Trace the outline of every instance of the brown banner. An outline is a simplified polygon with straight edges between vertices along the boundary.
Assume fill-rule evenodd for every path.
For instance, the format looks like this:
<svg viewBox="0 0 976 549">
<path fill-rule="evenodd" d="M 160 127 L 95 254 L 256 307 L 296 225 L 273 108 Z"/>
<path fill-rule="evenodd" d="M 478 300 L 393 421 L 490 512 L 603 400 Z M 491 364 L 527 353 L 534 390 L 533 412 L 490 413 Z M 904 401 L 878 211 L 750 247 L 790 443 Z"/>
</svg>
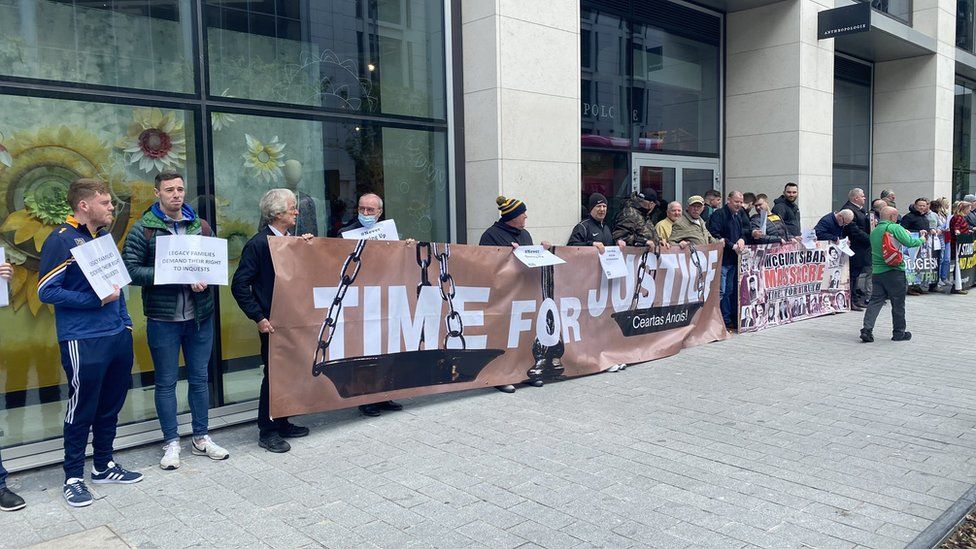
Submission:
<svg viewBox="0 0 976 549">
<path fill-rule="evenodd" d="M 528 268 L 513 256 L 511 248 L 316 238 L 308 242 L 294 237 L 269 238 L 276 275 L 271 321 L 276 330 L 270 340 L 270 388 L 272 416 L 281 417 L 324 411 L 398 398 L 518 383 L 535 378 L 546 381 L 601 372 L 616 363 L 636 363 L 675 354 L 682 348 L 727 338 L 719 308 L 721 245 L 661 254 L 642 254 L 639 248 L 625 248 L 628 277 L 607 281 L 594 248 L 557 247 L 553 252 L 567 263 L 552 267 Z M 349 284 L 341 284 L 343 271 Z"/>
</svg>

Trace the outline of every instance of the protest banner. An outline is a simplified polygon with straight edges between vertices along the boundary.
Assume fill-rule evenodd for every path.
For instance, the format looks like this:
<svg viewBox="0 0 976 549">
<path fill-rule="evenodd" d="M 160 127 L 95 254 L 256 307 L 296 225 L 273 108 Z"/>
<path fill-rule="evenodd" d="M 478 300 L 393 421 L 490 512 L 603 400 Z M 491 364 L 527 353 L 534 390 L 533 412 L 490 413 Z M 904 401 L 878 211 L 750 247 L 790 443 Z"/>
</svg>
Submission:
<svg viewBox="0 0 976 549">
<path fill-rule="evenodd" d="M 974 253 L 974 233 L 960 235 L 955 235 L 955 258 L 956 262 L 954 270 L 955 280 L 955 288 L 964 290 L 973 286 L 976 281 L 974 275 L 976 275 L 976 253 Z"/>
<path fill-rule="evenodd" d="M 393 219 L 378 222 L 373 227 L 367 228 L 352 229 L 341 233 L 342 239 L 359 240 L 374 240 L 397 241 L 399 237 L 396 225 Z"/>
<path fill-rule="evenodd" d="M 921 286 L 925 288 L 932 284 L 937 284 L 939 280 L 939 262 L 935 252 L 938 248 L 936 243 L 941 241 L 942 236 L 934 232 L 925 237 L 923 245 L 918 247 L 911 247 L 901 246 L 906 268 L 906 281 L 908 286 Z M 918 232 L 910 233 L 913 238 L 920 238 Z"/>
<path fill-rule="evenodd" d="M 771 327 L 850 309 L 848 257 L 838 246 L 829 242 L 817 241 L 805 243 L 768 244 L 745 247 L 739 258 L 739 304 L 738 313 L 740 333 L 758 331 Z"/>
<path fill-rule="evenodd" d="M 154 267 L 154 285 L 205 283 L 209 285 L 228 285 L 228 258 L 227 243 L 225 239 L 195 235 L 168 235 L 157 237 Z"/>
<path fill-rule="evenodd" d="M 102 299 L 114 293 L 116 287 L 121 289 L 131 283 L 131 278 L 123 262 L 115 242 L 111 234 L 107 234 L 70 249 L 75 260 L 98 297 Z"/>
<path fill-rule="evenodd" d="M 320 239 L 269 239 L 276 276 L 271 319 L 276 329 L 270 338 L 271 415 L 284 417 L 414 396 L 518 383 L 531 379 L 549 380 L 601 372 L 614 364 L 640 362 L 675 354 L 682 348 L 728 338 L 718 307 L 722 244 L 655 254 L 641 248 L 624 249 L 628 274 L 623 278 L 608 280 L 599 266 L 598 251 L 592 247 L 557 247 L 553 252 L 566 263 L 528 270 L 508 247 Z"/>
<path fill-rule="evenodd" d="M 0 278 L 0 307 L 5 307 L 9 305 L 9 290 L 8 283 L 6 279 Z M 5 249 L 2 247 L 0 247 L 0 264 L 6 263 L 5 253 Z"/>
</svg>

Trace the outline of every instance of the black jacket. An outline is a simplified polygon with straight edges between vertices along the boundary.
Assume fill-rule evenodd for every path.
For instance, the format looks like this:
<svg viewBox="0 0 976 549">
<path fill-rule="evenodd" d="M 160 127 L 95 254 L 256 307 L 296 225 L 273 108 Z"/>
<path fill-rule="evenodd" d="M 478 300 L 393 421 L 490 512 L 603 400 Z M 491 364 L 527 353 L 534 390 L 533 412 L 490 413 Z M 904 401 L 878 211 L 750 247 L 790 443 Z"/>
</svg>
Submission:
<svg viewBox="0 0 976 549">
<path fill-rule="evenodd" d="M 849 240 L 851 249 L 856 253 L 850 260 L 852 269 L 859 270 L 871 265 L 871 247 L 869 235 L 871 231 L 870 218 L 868 214 L 865 210 L 849 201 L 843 205 L 843 209 L 847 209 L 853 212 L 854 216 L 853 221 L 844 227 L 845 233 Z"/>
<path fill-rule="evenodd" d="M 972 211 L 964 217 L 969 225 L 971 230 L 976 228 L 976 211 Z"/>
<path fill-rule="evenodd" d="M 239 306 L 248 318 L 258 323 L 263 319 L 270 319 L 270 313 L 272 301 L 275 277 L 275 272 L 271 257 L 268 238 L 275 235 L 269 227 L 265 227 L 247 242 L 243 248 L 238 267 L 232 279 L 231 288 L 232 293 Z"/>
<path fill-rule="evenodd" d="M 794 202 L 789 202 L 783 194 L 780 198 L 775 199 L 772 211 L 782 219 L 787 228 L 790 237 L 801 236 L 800 211 L 798 205 Z"/>
<path fill-rule="evenodd" d="M 723 254 L 723 265 L 734 265 L 738 263 L 738 257 L 733 247 L 739 239 L 747 240 L 751 238 L 751 227 L 749 219 L 741 207 L 735 214 L 726 204 L 712 213 L 707 223 L 708 231 L 717 239 L 725 239 L 725 250 Z"/>
<path fill-rule="evenodd" d="M 478 245 L 509 246 L 513 243 L 517 243 L 520 245 L 532 245 L 533 243 L 531 235 L 527 230 L 514 228 L 500 221 L 496 221 L 493 225 L 486 230 L 481 237 Z"/>
<path fill-rule="evenodd" d="M 927 231 L 930 227 L 930 225 L 927 217 L 921 214 L 911 205 L 909 208 L 909 212 L 901 218 L 900 223 L 906 230 L 918 232 L 923 230 Z"/>
<path fill-rule="evenodd" d="M 752 244 L 779 244 L 784 240 L 788 240 L 787 230 L 781 219 L 774 214 L 770 213 L 767 217 L 766 230 L 765 234 L 757 238 L 752 238 L 751 230 L 761 230 L 762 226 L 762 221 L 760 212 L 751 216 L 750 221 L 750 238 L 746 238 L 746 242 Z"/>
<path fill-rule="evenodd" d="M 614 241 L 610 227 L 604 222 L 599 222 L 591 217 L 587 217 L 575 226 L 568 241 L 568 246 L 587 246 L 591 245 L 595 242 L 600 242 L 608 246 L 614 245 Z"/>
</svg>

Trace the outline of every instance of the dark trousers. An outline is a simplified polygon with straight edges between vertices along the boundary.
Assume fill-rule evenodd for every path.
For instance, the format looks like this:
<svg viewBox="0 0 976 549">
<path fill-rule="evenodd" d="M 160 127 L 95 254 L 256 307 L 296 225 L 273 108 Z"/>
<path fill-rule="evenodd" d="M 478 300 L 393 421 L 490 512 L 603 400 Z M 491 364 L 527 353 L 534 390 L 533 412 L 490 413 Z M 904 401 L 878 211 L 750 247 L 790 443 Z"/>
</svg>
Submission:
<svg viewBox="0 0 976 549">
<path fill-rule="evenodd" d="M 69 396 L 64 422 L 64 465 L 65 479 L 84 477 L 85 450 L 90 431 L 92 435 L 93 459 L 95 470 L 103 471 L 112 460 L 113 446 L 119 414 L 131 385 L 131 375 L 133 363 L 133 344 L 131 330 L 123 329 L 120 333 L 109 336 L 59 342 L 62 365 L 68 380 Z"/>
<path fill-rule="evenodd" d="M 261 439 L 287 425 L 287 418 L 278 418 L 272 419 L 270 415 L 269 394 L 268 366 L 269 362 L 269 335 L 264 333 L 259 333 L 261 346 L 261 354 L 264 365 L 263 368 L 263 377 L 259 397 L 258 419 L 259 435 Z"/>
<path fill-rule="evenodd" d="M 892 306 L 892 317 L 893 335 L 902 335 L 906 330 L 905 302 L 907 290 L 905 272 L 897 269 L 873 275 L 871 293 L 864 316 L 863 329 L 872 331 L 878 316 L 886 301 L 890 299 Z"/>
<path fill-rule="evenodd" d="M 866 278 L 871 276 L 871 266 L 862 266 L 849 262 L 850 283 L 852 303 L 857 304 L 863 303 L 867 298 L 866 292 L 867 280 L 861 281 L 862 275 Z"/>
<path fill-rule="evenodd" d="M 0 490 L 6 487 L 6 479 L 8 475 L 7 470 L 3 466 L 2 462 L 2 458 L 0 458 Z"/>
</svg>

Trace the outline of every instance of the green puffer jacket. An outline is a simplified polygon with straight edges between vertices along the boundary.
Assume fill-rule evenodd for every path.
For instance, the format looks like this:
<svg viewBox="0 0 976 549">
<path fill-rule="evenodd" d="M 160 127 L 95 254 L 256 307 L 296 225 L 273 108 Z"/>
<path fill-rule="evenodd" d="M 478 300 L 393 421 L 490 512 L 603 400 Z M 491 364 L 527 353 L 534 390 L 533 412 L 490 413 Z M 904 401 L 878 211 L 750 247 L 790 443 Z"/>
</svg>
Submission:
<svg viewBox="0 0 976 549">
<path fill-rule="evenodd" d="M 132 284 L 142 287 L 143 312 L 147 318 L 168 319 L 175 315 L 180 293 L 184 287 L 180 285 L 154 285 L 154 264 L 156 248 L 156 236 L 160 234 L 166 236 L 171 234 L 165 222 L 148 209 L 141 219 L 135 223 L 127 235 L 122 252 L 122 258 L 132 279 Z M 212 315 L 214 311 L 214 300 L 211 286 L 201 292 L 190 292 L 194 303 L 194 315 L 198 323 Z M 186 228 L 186 234 L 198 235 L 203 233 L 201 220 L 197 216 Z"/>
</svg>

